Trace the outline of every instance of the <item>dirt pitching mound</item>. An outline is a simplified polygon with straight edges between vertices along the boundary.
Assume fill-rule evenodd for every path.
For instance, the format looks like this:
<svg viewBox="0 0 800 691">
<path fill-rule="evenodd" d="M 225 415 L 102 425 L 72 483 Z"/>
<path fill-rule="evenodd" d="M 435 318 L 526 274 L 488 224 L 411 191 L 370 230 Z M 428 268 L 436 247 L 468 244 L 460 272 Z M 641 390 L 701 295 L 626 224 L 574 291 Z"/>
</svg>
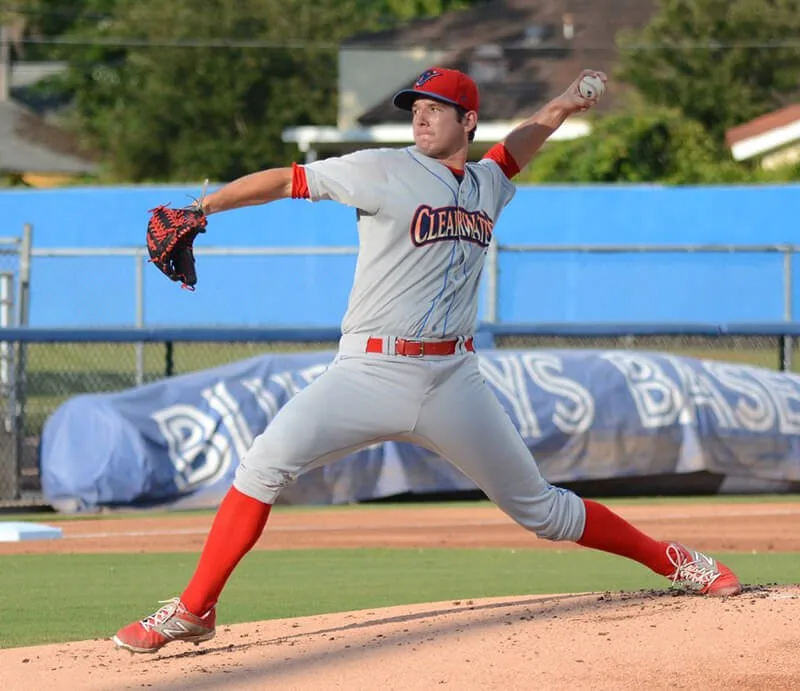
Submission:
<svg viewBox="0 0 800 691">
<path fill-rule="evenodd" d="M 800 689 L 800 586 L 749 587 L 739 596 L 722 600 L 652 591 L 495 598 L 404 606 L 219 627 L 216 639 L 201 646 L 173 643 L 154 656 L 134 655 L 115 649 L 110 641 L 102 640 L 0 650 L 1 687 L 7 691 L 36 689 L 98 691 L 147 688 L 176 690 L 335 689 L 586 689 Z"/>
</svg>

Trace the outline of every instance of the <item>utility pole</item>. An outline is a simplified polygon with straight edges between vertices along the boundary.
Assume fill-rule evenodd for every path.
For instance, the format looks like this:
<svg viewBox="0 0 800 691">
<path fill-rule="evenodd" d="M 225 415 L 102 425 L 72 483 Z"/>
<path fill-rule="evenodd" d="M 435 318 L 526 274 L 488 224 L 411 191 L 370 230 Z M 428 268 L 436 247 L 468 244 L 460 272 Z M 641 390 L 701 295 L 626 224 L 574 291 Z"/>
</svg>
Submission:
<svg viewBox="0 0 800 691">
<path fill-rule="evenodd" d="M 10 93 L 10 54 L 9 33 L 5 24 L 0 24 L 0 102 L 8 102 Z"/>
</svg>

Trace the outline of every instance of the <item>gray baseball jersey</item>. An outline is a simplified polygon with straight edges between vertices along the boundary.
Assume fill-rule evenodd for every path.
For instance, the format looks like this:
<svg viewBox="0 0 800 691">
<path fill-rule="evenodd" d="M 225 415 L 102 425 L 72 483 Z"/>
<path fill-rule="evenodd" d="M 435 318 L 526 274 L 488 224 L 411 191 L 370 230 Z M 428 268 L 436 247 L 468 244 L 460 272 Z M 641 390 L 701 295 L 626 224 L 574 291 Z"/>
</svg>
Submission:
<svg viewBox="0 0 800 691">
<path fill-rule="evenodd" d="M 493 159 L 466 164 L 461 184 L 447 167 L 413 149 L 384 149 L 360 151 L 346 156 L 319 161 L 305 166 L 311 200 L 338 201 L 358 209 L 359 256 L 348 307 L 342 325 L 342 333 L 395 334 L 417 339 L 442 339 L 471 333 L 476 322 L 479 284 L 485 257 L 497 218 L 516 190 Z"/>
<path fill-rule="evenodd" d="M 327 370 L 288 402 L 258 436 L 237 469 L 234 484 L 239 491 L 270 504 L 298 474 L 332 462 L 366 446 L 391 439 L 425 446 L 460 469 L 515 521 L 542 537 L 555 540 L 579 540 L 585 524 L 585 508 L 578 496 L 552 486 L 543 479 L 530 452 L 506 412 L 484 380 L 477 355 L 464 346 L 475 323 L 480 277 L 495 222 L 515 190 L 496 161 L 488 159 L 466 165 L 461 181 L 446 166 L 413 148 L 366 150 L 305 166 L 308 196 L 312 201 L 333 200 L 358 209 L 359 256 L 337 356 Z M 396 354 L 392 344 L 396 338 L 430 341 L 454 340 L 460 345 L 452 355 L 411 357 Z M 383 344 L 381 352 L 367 351 L 368 340 Z"/>
</svg>

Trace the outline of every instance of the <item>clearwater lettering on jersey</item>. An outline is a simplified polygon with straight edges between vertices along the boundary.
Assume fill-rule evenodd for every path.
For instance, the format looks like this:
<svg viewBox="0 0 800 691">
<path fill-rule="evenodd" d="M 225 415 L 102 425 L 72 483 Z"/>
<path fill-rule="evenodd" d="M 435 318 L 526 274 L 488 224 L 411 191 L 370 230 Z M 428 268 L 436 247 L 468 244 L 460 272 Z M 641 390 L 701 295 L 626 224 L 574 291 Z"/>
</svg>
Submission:
<svg viewBox="0 0 800 691">
<path fill-rule="evenodd" d="M 457 239 L 461 239 L 478 244 L 483 247 L 488 247 L 492 239 L 493 221 L 484 211 L 468 212 L 458 207 L 453 206 L 435 209 L 427 205 L 418 207 L 412 219 L 410 230 L 412 241 L 418 247 L 435 242 Z"/>
</svg>

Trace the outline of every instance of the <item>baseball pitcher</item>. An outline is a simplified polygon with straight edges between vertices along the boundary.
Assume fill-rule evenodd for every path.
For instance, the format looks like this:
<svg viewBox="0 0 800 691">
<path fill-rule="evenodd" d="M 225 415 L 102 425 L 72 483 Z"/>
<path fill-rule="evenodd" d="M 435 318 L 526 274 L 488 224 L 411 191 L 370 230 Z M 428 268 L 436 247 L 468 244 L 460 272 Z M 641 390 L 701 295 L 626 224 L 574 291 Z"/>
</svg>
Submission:
<svg viewBox="0 0 800 691">
<path fill-rule="evenodd" d="M 300 474 L 380 441 L 399 440 L 424 446 L 458 467 L 518 524 L 543 539 L 569 541 L 632 559 L 670 579 L 674 586 L 705 595 L 723 596 L 739 593 L 741 584 L 731 570 L 712 558 L 679 544 L 652 539 L 600 504 L 545 482 L 526 444 L 481 375 L 473 341 L 481 273 L 498 218 L 516 191 L 511 179 L 529 163 L 548 137 L 571 115 L 591 108 L 605 89 L 606 75 L 586 70 L 561 94 L 510 132 L 478 162 L 468 162 L 468 148 L 478 125 L 479 92 L 471 77 L 458 71 L 436 67 L 423 72 L 411 87 L 395 94 L 394 105 L 410 113 L 414 142 L 412 147 L 371 149 L 307 164 L 256 172 L 229 183 L 186 210 L 155 209 L 147 233 L 152 260 L 171 278 L 190 288 L 197 282 L 191 243 L 211 215 L 280 199 L 331 200 L 356 209 L 359 255 L 337 355 L 325 373 L 287 402 L 241 460 L 232 486 L 220 504 L 194 574 L 184 591 L 151 615 L 118 630 L 113 643 L 132 652 L 153 652 L 175 640 L 199 643 L 215 636 L 216 604 L 232 571 L 261 535 L 279 493 Z"/>
</svg>

